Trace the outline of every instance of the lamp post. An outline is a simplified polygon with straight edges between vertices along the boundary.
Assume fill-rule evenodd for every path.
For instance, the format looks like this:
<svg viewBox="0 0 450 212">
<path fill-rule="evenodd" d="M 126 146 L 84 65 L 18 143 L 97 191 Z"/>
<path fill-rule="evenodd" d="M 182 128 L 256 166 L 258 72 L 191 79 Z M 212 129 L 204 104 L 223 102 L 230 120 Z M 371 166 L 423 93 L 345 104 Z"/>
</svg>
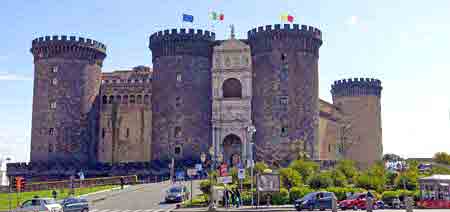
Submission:
<svg viewBox="0 0 450 212">
<path fill-rule="evenodd" d="M 253 184 L 253 170 L 254 166 L 253 157 L 253 136 L 256 131 L 256 130 L 255 126 L 251 125 L 247 128 L 248 137 L 250 138 L 247 140 L 251 142 L 248 142 L 248 148 L 249 154 L 247 154 L 249 158 L 248 160 L 247 158 L 247 167 L 250 167 L 251 169 L 251 189 L 252 199 L 251 204 L 253 207 L 254 203 Z"/>
</svg>

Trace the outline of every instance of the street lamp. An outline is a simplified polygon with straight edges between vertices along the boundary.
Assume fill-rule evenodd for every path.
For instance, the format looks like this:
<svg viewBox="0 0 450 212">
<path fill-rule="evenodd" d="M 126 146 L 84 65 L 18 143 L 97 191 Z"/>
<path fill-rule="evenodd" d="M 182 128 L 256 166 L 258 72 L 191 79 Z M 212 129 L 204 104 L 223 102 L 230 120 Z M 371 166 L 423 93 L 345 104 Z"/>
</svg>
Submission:
<svg viewBox="0 0 450 212">
<path fill-rule="evenodd" d="M 253 169 L 254 165 L 253 158 L 253 136 L 256 131 L 256 130 L 255 126 L 251 125 L 249 127 L 248 125 L 247 131 L 249 139 L 248 140 L 248 147 L 249 155 L 248 153 L 250 159 L 247 159 L 247 167 L 249 167 L 250 165 L 251 171 L 251 189 L 252 199 L 251 203 L 253 207 L 254 203 L 254 200 L 253 195 L 254 197 L 253 190 Z"/>
</svg>

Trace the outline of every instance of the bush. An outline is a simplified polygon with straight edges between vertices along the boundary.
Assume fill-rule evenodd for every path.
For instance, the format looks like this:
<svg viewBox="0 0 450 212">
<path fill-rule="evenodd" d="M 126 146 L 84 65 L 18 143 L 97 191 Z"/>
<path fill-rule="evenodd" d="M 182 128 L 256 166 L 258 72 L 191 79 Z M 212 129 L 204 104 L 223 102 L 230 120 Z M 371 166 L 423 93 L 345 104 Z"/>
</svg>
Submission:
<svg viewBox="0 0 450 212">
<path fill-rule="evenodd" d="M 353 193 L 351 194 L 366 192 L 365 190 L 360 188 L 344 187 L 330 187 L 326 189 L 327 191 L 332 192 L 334 193 L 338 200 L 342 200 L 346 199 L 347 195 L 347 193 Z"/>
<path fill-rule="evenodd" d="M 309 161 L 297 160 L 293 160 L 289 166 L 289 168 L 291 168 L 297 171 L 302 177 L 303 182 L 305 182 L 313 175 L 318 172 L 320 167 L 319 166 L 317 163 Z"/>
<path fill-rule="evenodd" d="M 290 192 L 289 195 L 290 203 L 294 203 L 294 201 L 303 197 L 307 194 L 313 192 L 313 190 L 307 187 L 303 187 L 298 186 L 300 187 L 293 187 Z"/>
<path fill-rule="evenodd" d="M 299 173 L 293 169 L 291 168 L 283 168 L 279 170 L 280 176 L 280 180 L 283 187 L 289 189 L 292 187 L 298 186 L 302 185 L 301 177 Z"/>
<path fill-rule="evenodd" d="M 279 192 L 272 194 L 272 199 L 271 204 L 276 205 L 281 205 L 288 204 L 289 202 L 289 193 L 287 189 L 283 188 L 281 188 Z"/>
<path fill-rule="evenodd" d="M 204 194 L 208 194 L 209 195 L 211 191 L 211 184 L 210 180 L 204 180 L 200 182 L 200 189 Z"/>
<path fill-rule="evenodd" d="M 313 176 L 308 182 L 308 183 L 311 188 L 316 189 L 325 188 L 333 186 L 333 180 L 330 172 L 329 171 L 325 171 L 325 172 L 318 173 L 314 175 Z"/>
<path fill-rule="evenodd" d="M 330 172 L 333 180 L 333 185 L 338 187 L 342 187 L 347 185 L 347 183 L 346 176 L 339 170 L 334 170 Z"/>
<path fill-rule="evenodd" d="M 342 160 L 338 162 L 336 169 L 340 171 L 346 176 L 349 183 L 353 184 L 355 180 L 355 178 L 358 174 L 358 170 L 357 169 L 354 161 L 350 160 Z"/>
</svg>

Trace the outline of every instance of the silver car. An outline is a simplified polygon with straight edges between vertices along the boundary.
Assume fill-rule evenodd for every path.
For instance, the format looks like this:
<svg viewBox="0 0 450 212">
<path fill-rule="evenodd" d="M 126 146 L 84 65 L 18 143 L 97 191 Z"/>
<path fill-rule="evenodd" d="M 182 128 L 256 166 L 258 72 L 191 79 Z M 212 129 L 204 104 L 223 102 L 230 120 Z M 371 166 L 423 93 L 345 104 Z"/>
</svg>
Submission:
<svg viewBox="0 0 450 212">
<path fill-rule="evenodd" d="M 14 211 L 19 212 L 34 212 L 38 211 L 43 212 L 43 211 L 50 212 L 63 212 L 62 206 L 55 201 L 54 199 L 50 198 L 34 198 L 21 203 L 23 204 Z"/>
</svg>

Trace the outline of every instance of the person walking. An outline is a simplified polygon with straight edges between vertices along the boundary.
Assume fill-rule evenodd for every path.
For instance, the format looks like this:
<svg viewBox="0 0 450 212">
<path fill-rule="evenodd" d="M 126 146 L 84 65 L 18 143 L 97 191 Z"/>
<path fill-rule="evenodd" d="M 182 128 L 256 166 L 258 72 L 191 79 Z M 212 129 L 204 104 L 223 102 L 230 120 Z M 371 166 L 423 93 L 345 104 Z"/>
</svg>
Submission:
<svg viewBox="0 0 450 212">
<path fill-rule="evenodd" d="M 124 188 L 125 180 L 123 176 L 120 177 L 120 182 L 121 190 L 125 189 Z"/>
<path fill-rule="evenodd" d="M 238 188 L 235 188 L 235 192 L 234 190 L 236 201 L 236 207 L 239 208 L 241 204 L 241 196 L 240 192 Z"/>
<path fill-rule="evenodd" d="M 231 207 L 234 207 L 236 203 L 236 197 L 235 192 L 231 189 L 230 191 L 231 195 L 231 199 L 230 204 L 231 202 Z"/>
</svg>

